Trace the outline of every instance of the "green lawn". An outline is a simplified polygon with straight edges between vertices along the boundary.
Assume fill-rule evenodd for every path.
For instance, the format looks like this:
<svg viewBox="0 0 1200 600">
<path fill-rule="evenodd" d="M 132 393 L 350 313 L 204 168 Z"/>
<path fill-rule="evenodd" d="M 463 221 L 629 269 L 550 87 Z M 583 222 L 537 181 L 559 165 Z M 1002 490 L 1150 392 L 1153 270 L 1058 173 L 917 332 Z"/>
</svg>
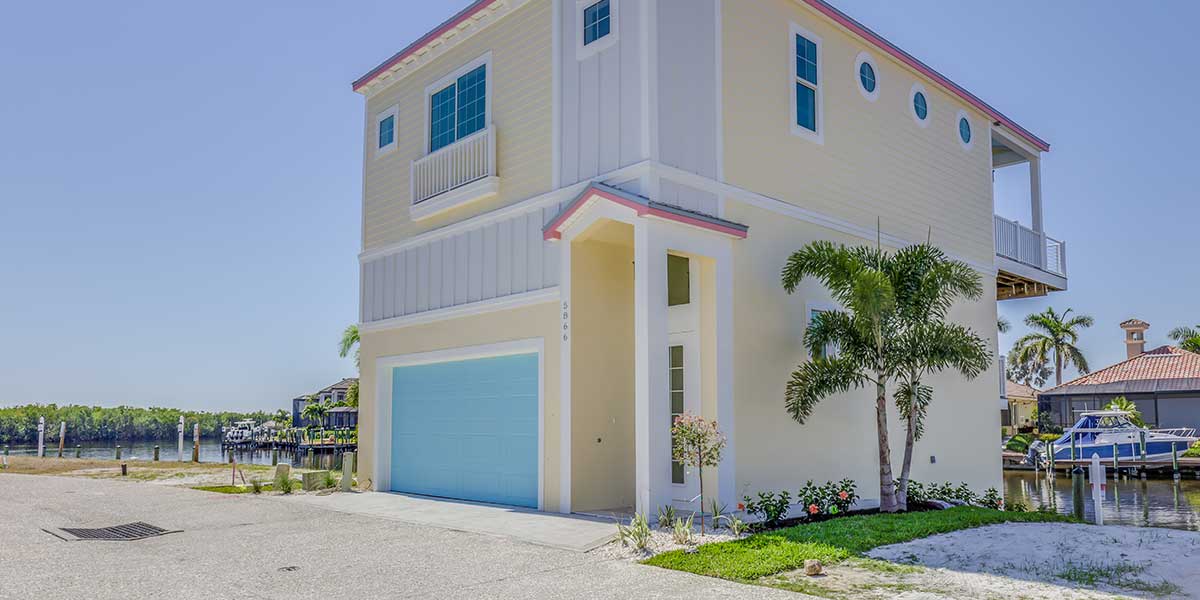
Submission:
<svg viewBox="0 0 1200 600">
<path fill-rule="evenodd" d="M 756 534 L 740 540 L 699 546 L 692 555 L 679 550 L 663 553 L 644 561 L 649 565 L 734 580 L 746 581 L 800 568 L 806 559 L 819 559 L 827 565 L 861 554 L 875 547 L 908 541 L 941 533 L 1005 522 L 1059 522 L 1071 519 L 1053 513 L 1006 512 L 974 507 L 957 507 L 948 510 L 892 514 L 859 515 Z"/>
</svg>

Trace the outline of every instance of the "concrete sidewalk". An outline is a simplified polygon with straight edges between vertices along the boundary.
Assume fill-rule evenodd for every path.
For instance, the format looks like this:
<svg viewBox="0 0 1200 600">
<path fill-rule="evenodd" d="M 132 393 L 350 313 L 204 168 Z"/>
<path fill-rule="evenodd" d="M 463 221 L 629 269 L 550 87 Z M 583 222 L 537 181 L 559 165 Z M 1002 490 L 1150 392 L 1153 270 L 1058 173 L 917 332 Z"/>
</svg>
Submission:
<svg viewBox="0 0 1200 600">
<path fill-rule="evenodd" d="M 363 493 L 342 493 L 326 495 L 275 496 L 279 501 L 300 503 L 342 513 L 362 515 L 479 534 L 499 536 L 534 544 L 578 552 L 586 552 L 603 545 L 614 539 L 616 532 L 615 522 L 596 518 L 543 512 L 529 509 L 394 493 L 367 492 Z"/>
</svg>

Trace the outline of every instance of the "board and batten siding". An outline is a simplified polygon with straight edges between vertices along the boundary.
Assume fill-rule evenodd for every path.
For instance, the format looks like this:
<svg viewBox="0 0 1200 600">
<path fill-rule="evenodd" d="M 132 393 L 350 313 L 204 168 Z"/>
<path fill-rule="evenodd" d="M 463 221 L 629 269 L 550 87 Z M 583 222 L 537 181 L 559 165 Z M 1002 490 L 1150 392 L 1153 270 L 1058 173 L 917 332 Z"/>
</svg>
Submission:
<svg viewBox="0 0 1200 600">
<path fill-rule="evenodd" d="M 367 99 L 364 136 L 363 251 L 398 243 L 410 237 L 550 191 L 552 184 L 553 65 L 552 42 L 553 0 L 530 0 L 495 23 L 466 38 L 406 77 L 379 90 Z M 426 88 L 462 66 L 490 51 L 493 56 L 488 74 L 492 87 L 491 121 L 497 129 L 497 172 L 500 178 L 499 193 L 418 222 L 411 220 L 410 170 L 412 161 L 426 155 L 428 130 Z M 397 149 L 384 155 L 375 157 L 375 116 L 393 106 L 398 106 L 396 129 Z"/>
<path fill-rule="evenodd" d="M 554 0 L 559 2 L 560 54 L 561 144 L 559 148 L 562 185 L 570 185 L 648 158 L 643 149 L 642 95 L 643 3 L 648 0 L 620 0 L 617 16 L 617 42 L 606 49 L 580 60 L 577 54 L 577 0 Z"/>
<path fill-rule="evenodd" d="M 830 23 L 826 18 L 793 0 L 759 0 L 749 10 L 739 2 L 722 1 L 724 144 L 724 176 L 731 184 L 872 230 L 881 222 L 883 232 L 910 241 L 923 241 L 932 229 L 932 241 L 954 255 L 983 265 L 994 262 L 990 119 L 912 69 Z M 823 145 L 790 133 L 791 45 L 790 22 L 821 37 L 821 89 L 823 96 Z M 854 59 L 864 50 L 874 58 L 878 81 L 878 100 L 871 102 L 859 91 Z M 910 90 L 917 81 L 925 87 L 930 107 L 928 127 L 920 127 L 912 116 Z M 972 124 L 973 144 L 965 150 L 958 140 L 957 113 L 965 110 Z"/>
<path fill-rule="evenodd" d="M 410 245 L 387 255 L 374 258 L 361 264 L 362 299 L 360 321 L 367 323 L 556 287 L 559 279 L 559 250 L 557 245 L 544 241 L 542 228 L 559 213 L 561 205 L 556 204 L 516 215 L 510 218 Z"/>
</svg>

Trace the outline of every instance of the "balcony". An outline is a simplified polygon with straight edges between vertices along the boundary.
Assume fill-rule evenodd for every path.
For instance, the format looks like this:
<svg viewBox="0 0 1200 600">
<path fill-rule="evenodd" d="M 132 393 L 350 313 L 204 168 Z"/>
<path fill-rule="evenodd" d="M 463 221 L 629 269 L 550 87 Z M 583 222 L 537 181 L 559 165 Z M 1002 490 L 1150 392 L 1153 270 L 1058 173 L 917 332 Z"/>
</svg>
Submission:
<svg viewBox="0 0 1200 600">
<path fill-rule="evenodd" d="M 488 127 L 412 162 L 411 167 L 411 194 L 412 202 L 411 215 L 414 220 L 421 220 L 473 201 L 498 194 L 499 182 L 496 166 L 496 134 L 494 124 Z"/>
<path fill-rule="evenodd" d="M 1051 291 L 1066 290 L 1066 247 L 1065 242 L 1051 238 L 1040 232 L 998 215 L 994 215 L 994 229 L 998 271 L 997 280 L 998 299 L 1004 299 L 1042 296 Z"/>
</svg>

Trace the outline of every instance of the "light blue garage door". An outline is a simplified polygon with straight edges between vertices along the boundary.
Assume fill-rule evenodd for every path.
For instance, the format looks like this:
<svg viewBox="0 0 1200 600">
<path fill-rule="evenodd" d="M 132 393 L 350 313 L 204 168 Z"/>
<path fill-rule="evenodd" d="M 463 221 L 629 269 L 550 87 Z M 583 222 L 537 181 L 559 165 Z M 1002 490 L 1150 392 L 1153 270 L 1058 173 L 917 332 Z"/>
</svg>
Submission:
<svg viewBox="0 0 1200 600">
<path fill-rule="evenodd" d="M 538 355 L 533 353 L 393 368 L 392 458 L 391 487 L 396 491 L 537 508 L 538 478 Z"/>
</svg>

